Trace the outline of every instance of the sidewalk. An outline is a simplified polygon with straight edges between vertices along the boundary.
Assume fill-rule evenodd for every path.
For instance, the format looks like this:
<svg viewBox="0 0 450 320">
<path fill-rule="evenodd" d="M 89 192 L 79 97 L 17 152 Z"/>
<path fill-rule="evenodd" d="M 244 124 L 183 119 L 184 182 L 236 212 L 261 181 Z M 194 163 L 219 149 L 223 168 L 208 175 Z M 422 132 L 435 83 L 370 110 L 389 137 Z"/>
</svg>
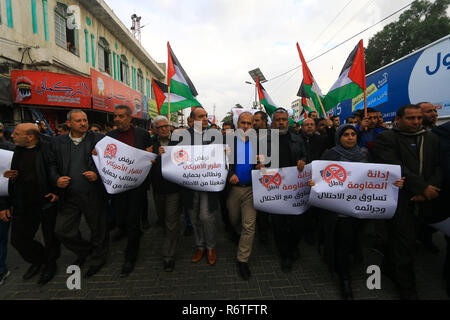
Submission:
<svg viewBox="0 0 450 320">
<path fill-rule="evenodd" d="M 11 275 L 0 288 L 0 300 L 9 299 L 183 299 L 187 300 L 210 299 L 224 299 L 228 300 L 249 299 L 278 300 L 299 299 L 303 300 L 314 299 L 341 299 L 336 279 L 331 278 L 315 247 L 301 243 L 300 250 L 301 258 L 295 263 L 292 274 L 283 274 L 272 238 L 268 246 L 261 245 L 256 236 L 249 264 L 252 275 L 249 281 L 243 281 L 237 273 L 236 260 L 236 246 L 226 238 L 220 216 L 218 214 L 218 229 L 217 261 L 215 266 L 209 266 L 205 258 L 196 264 L 190 262 L 194 247 L 193 235 L 189 237 L 182 236 L 178 246 L 175 269 L 172 273 L 164 273 L 160 254 L 163 238 L 163 230 L 153 226 L 144 232 L 141 243 L 140 253 L 135 270 L 129 277 L 123 279 L 119 277 L 123 259 L 123 250 L 126 244 L 125 239 L 117 243 L 111 243 L 109 262 L 98 274 L 87 280 L 82 278 L 81 290 L 69 290 L 66 286 L 67 277 L 66 268 L 76 257 L 63 247 L 61 257 L 58 262 L 58 273 L 52 281 L 40 289 L 36 284 L 38 276 L 28 281 L 22 280 L 22 276 L 29 266 L 18 254 L 16 250 L 9 245 L 8 262 Z M 419 245 L 416 257 L 417 286 L 420 299 L 448 299 L 442 275 L 442 268 L 444 260 L 445 240 L 441 233 L 436 233 L 433 238 L 440 250 L 439 254 L 433 255 Z M 381 263 L 381 256 L 366 248 L 363 265 L 353 268 L 353 286 L 355 299 L 398 299 L 394 286 L 390 280 L 383 276 L 381 282 L 382 290 L 368 290 L 366 286 L 367 275 L 366 270 L 367 266 Z M 82 268 L 83 275 L 87 270 L 86 266 Z M 154 209 L 151 205 L 150 212 L 154 214 Z M 151 221 L 156 220 L 155 216 L 151 215 Z M 86 231 L 85 225 L 82 231 Z"/>
</svg>

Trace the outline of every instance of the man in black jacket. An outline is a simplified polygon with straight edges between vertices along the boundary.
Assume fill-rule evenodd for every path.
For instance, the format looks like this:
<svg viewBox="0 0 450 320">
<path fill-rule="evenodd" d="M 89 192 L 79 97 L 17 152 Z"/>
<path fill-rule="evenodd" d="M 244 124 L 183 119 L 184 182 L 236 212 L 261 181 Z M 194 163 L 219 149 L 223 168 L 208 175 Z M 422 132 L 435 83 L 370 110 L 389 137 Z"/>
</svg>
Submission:
<svg viewBox="0 0 450 320">
<path fill-rule="evenodd" d="M 9 201 L 0 205 L 0 211 L 6 210 L 6 219 L 9 214 L 9 207 L 13 207 L 11 235 L 11 243 L 26 261 L 32 264 L 23 277 L 24 281 L 30 279 L 37 274 L 42 266 L 44 266 L 38 285 L 44 285 L 54 277 L 57 268 L 56 261 L 60 255 L 60 243 L 54 232 L 57 212 L 55 204 L 57 200 L 55 186 L 51 187 L 48 180 L 48 143 L 40 140 L 39 130 L 35 124 L 27 123 L 16 126 L 12 136 L 17 147 L 13 156 L 10 170 L 4 173 L 9 179 Z M 44 245 L 33 239 L 40 225 L 42 226 Z"/>
<path fill-rule="evenodd" d="M 161 154 L 165 152 L 164 146 L 171 146 L 176 144 L 170 140 L 170 127 L 167 118 L 163 116 L 158 116 L 153 119 L 152 126 L 156 133 L 157 137 L 153 145 L 153 150 L 158 153 L 158 157 L 152 167 L 150 175 L 153 187 L 155 204 L 158 216 L 164 219 L 165 233 L 165 238 L 162 250 L 163 260 L 163 267 L 166 272 L 172 272 L 176 263 L 174 258 L 176 247 L 180 234 L 180 215 L 182 214 L 181 203 L 180 186 L 163 178 L 161 170 Z"/>
<path fill-rule="evenodd" d="M 142 233 L 141 228 L 141 218 L 145 207 L 144 202 L 147 196 L 147 191 L 148 181 L 145 181 L 142 185 L 137 188 L 117 194 L 112 196 L 112 206 L 117 225 L 127 236 L 128 240 L 125 252 L 125 262 L 122 268 L 120 277 L 127 277 L 134 269 L 137 258 Z M 137 149 L 152 151 L 152 140 L 148 131 L 141 128 L 131 126 L 132 112 L 131 108 L 125 105 L 120 105 L 115 107 L 114 114 L 114 123 L 118 128 L 110 132 L 107 135 Z"/>
<path fill-rule="evenodd" d="M 401 165 L 402 175 L 406 177 L 404 189 L 399 190 L 397 211 L 392 219 L 387 221 L 388 231 L 388 251 L 383 262 L 382 271 L 393 279 L 399 287 L 400 296 L 405 299 L 418 299 L 415 285 L 414 262 L 414 248 L 416 237 L 416 225 L 418 221 L 422 222 L 432 215 L 433 202 L 439 195 L 443 179 L 443 174 L 440 166 L 439 147 L 439 142 L 436 136 L 422 127 L 422 111 L 418 105 L 407 105 L 399 108 L 395 120 L 396 124 L 392 130 L 383 131 L 377 135 L 374 147 L 374 156 L 378 163 Z"/>
<path fill-rule="evenodd" d="M 55 137 L 51 145 L 49 175 L 51 185 L 59 188 L 60 197 L 59 202 L 59 210 L 56 223 L 56 234 L 64 246 L 76 254 L 78 258 L 71 264 L 82 266 L 90 254 L 90 266 L 84 277 L 90 277 L 99 271 L 106 261 L 109 243 L 109 236 L 107 228 L 106 193 L 93 160 L 92 153 L 96 144 L 105 136 L 88 131 L 88 121 L 87 116 L 82 110 L 74 109 L 67 113 L 67 124 L 71 130 L 69 134 Z M 83 239 L 79 229 L 82 213 L 90 229 L 91 233 L 90 241 Z"/>
<path fill-rule="evenodd" d="M 275 242 L 281 257 L 281 268 L 283 272 L 288 273 L 292 271 L 292 263 L 299 258 L 298 245 L 302 236 L 302 224 L 304 224 L 304 217 L 301 215 L 288 215 L 271 213 L 271 218 Z M 288 121 L 289 116 L 287 111 L 283 108 L 279 108 L 272 114 L 272 129 L 279 129 L 279 168 L 296 166 L 299 172 L 304 171 L 306 156 L 303 142 L 299 136 L 288 131 L 289 122 Z M 264 164 L 258 164 L 257 169 L 263 168 Z"/>
</svg>

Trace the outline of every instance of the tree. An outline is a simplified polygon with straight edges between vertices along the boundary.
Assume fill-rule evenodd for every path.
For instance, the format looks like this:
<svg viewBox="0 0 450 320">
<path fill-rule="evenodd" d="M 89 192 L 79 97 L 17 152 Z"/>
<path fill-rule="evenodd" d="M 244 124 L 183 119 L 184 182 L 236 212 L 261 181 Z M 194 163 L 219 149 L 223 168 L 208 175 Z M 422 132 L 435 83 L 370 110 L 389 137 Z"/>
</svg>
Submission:
<svg viewBox="0 0 450 320">
<path fill-rule="evenodd" d="M 369 73 L 380 68 L 429 44 L 449 34 L 450 32 L 450 19 L 445 12 L 450 4 L 450 0 L 437 0 L 433 3 L 425 0 L 417 0 L 412 4 L 410 9 L 401 14 L 398 21 L 386 25 L 383 30 L 377 33 L 371 38 L 365 51 L 366 61 L 366 73 Z"/>
<path fill-rule="evenodd" d="M 223 118 L 221 122 L 224 123 L 224 122 L 228 122 L 233 120 L 233 115 L 232 111 L 229 111 L 225 117 Z M 239 103 L 235 105 L 235 108 L 245 108 L 240 104 Z"/>
</svg>

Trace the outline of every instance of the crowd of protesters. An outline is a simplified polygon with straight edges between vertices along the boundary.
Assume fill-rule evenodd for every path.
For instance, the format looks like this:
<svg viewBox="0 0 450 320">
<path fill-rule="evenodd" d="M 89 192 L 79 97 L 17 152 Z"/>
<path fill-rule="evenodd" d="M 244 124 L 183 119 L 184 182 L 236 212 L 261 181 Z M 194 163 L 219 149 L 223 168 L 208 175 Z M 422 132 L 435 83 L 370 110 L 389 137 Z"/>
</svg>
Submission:
<svg viewBox="0 0 450 320">
<path fill-rule="evenodd" d="M 280 258 L 280 269 L 287 274 L 293 271 L 293 263 L 300 258 L 299 245 L 301 241 L 317 246 L 330 272 L 337 274 L 343 299 L 353 299 L 350 266 L 363 261 L 362 233 L 371 224 L 376 236 L 371 247 L 383 256 L 382 273 L 391 278 L 397 286 L 400 298 L 417 299 L 414 259 L 418 241 L 434 254 L 439 250 L 432 240 L 435 230 L 428 225 L 447 219 L 450 215 L 446 206 L 450 190 L 450 121 L 438 127 L 436 107 L 430 103 L 424 102 L 400 107 L 392 124 L 386 125 L 379 110 L 357 111 L 342 124 L 340 117 L 320 118 L 318 112 L 311 112 L 301 124 L 289 128 L 289 115 L 285 109 L 279 108 L 272 114 L 270 127 L 268 115 L 264 111 L 240 113 L 236 126 L 231 122 L 224 122 L 221 128 L 208 122 L 207 112 L 201 107 L 192 108 L 187 127 L 175 127 L 163 116 L 154 117 L 149 131 L 133 126 L 131 108 L 117 105 L 114 112 L 114 123 L 104 127 L 98 124 L 89 124 L 86 114 L 80 109 L 67 112 L 67 122 L 56 128 L 56 136 L 52 137 L 44 120 L 15 126 L 11 142 L 4 137 L 3 126 L 0 122 L 0 148 L 14 151 L 11 168 L 2 174 L 9 179 L 9 197 L 0 197 L 0 286 L 10 274 L 7 264 L 7 245 L 9 232 L 11 244 L 30 265 L 23 277 L 25 281 L 39 274 L 38 285 L 45 285 L 56 275 L 61 244 L 76 255 L 73 265 L 89 265 L 84 275 L 87 279 L 100 272 L 108 258 L 109 242 L 127 238 L 120 277 L 127 277 L 134 269 L 138 258 L 142 230 L 150 227 L 148 219 L 149 198 L 147 191 L 152 188 L 158 225 L 164 228 L 164 241 L 161 250 L 163 269 L 168 272 L 174 271 L 177 246 L 184 227 L 186 237 L 193 233 L 193 263 L 198 263 L 205 255 L 208 264 L 215 265 L 217 257 L 217 219 L 221 219 L 229 239 L 237 244 L 236 257 L 237 271 L 244 280 L 251 278 L 250 261 L 255 234 L 264 246 L 272 237 Z M 261 161 L 260 144 L 272 145 L 270 130 L 279 130 L 278 167 L 297 167 L 300 172 L 313 160 L 327 160 L 401 165 L 402 178 L 394 183 L 400 189 L 396 213 L 391 220 L 361 220 L 313 207 L 301 216 L 258 211 L 253 207 L 252 171 L 271 166 Z M 172 138 L 173 130 L 187 130 L 191 139 L 188 144 L 225 144 L 228 136 L 238 130 L 244 133 L 252 129 L 257 133 L 257 144 L 245 135 L 234 134 L 232 150 L 226 149 L 227 156 L 231 158 L 226 187 L 222 192 L 203 192 L 187 189 L 165 179 L 162 174 L 161 156 L 167 147 L 179 143 Z M 106 135 L 129 145 L 158 155 L 145 182 L 137 188 L 113 196 L 106 193 L 92 158 L 95 145 Z M 447 245 L 446 259 L 443 268 L 445 285 L 450 296 L 450 238 L 446 237 Z M 206 141 L 201 137 L 210 129 L 221 130 L 223 141 Z M 80 226 L 82 215 L 90 231 L 90 240 L 81 237 Z M 43 233 L 43 243 L 34 238 L 40 226 Z M 185 218 L 185 227 L 181 222 L 181 215 Z M 316 183 L 309 180 L 310 187 Z"/>
</svg>

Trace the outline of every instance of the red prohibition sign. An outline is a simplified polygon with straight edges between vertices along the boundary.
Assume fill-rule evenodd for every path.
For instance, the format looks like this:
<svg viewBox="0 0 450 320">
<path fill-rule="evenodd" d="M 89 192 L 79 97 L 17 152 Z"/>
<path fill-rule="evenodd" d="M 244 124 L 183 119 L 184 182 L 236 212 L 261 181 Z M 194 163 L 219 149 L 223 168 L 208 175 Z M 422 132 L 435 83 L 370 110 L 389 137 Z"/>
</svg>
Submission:
<svg viewBox="0 0 450 320">
<path fill-rule="evenodd" d="M 185 163 L 188 162 L 189 158 L 189 157 L 186 151 L 182 150 L 180 150 L 175 154 L 174 159 L 176 163 L 185 162 Z"/>
<path fill-rule="evenodd" d="M 108 144 L 104 152 L 104 155 L 106 158 L 108 154 L 111 158 L 114 158 L 117 152 L 117 146 L 114 144 Z"/>
<path fill-rule="evenodd" d="M 282 182 L 282 179 L 279 173 L 275 174 L 277 175 L 267 175 L 263 176 L 262 180 L 262 184 L 267 188 L 269 188 L 269 187 L 272 183 L 278 186 L 280 186 Z"/>
<path fill-rule="evenodd" d="M 347 174 L 345 170 L 342 166 L 336 164 L 332 164 L 332 165 L 327 166 L 323 172 L 323 178 L 328 184 L 331 180 L 335 179 L 339 180 L 341 182 L 345 182 L 347 177 Z"/>
</svg>

